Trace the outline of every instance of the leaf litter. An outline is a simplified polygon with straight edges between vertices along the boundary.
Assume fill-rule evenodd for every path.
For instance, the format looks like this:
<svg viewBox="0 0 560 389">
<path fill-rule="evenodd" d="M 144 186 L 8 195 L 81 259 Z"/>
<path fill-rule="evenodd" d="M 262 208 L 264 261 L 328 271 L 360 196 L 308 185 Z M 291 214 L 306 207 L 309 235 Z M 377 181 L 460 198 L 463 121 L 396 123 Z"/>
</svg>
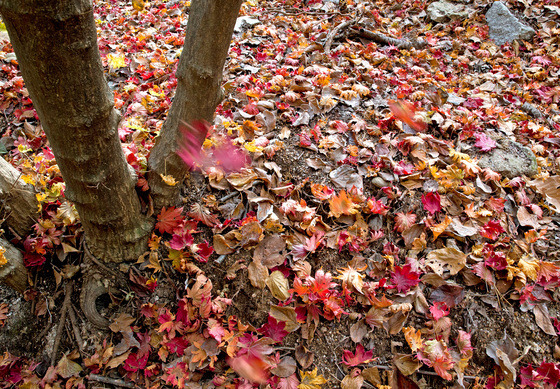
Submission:
<svg viewBox="0 0 560 389">
<path fill-rule="evenodd" d="M 532 42 L 518 41 L 498 47 L 490 40 L 484 14 L 491 2 L 484 0 L 468 3 L 474 11 L 464 19 L 435 24 L 426 17 L 426 3 L 374 1 L 249 1 L 244 4 L 225 69 L 224 99 L 211 126 L 203 123 L 184 124 L 196 136 L 207 135 L 201 152 L 188 146 L 194 142 L 186 136 L 179 155 L 192 167 L 182 207 L 165 208 L 159 215 L 148 253 L 132 266 L 130 306 L 112 318 L 113 339 L 92 336 L 85 356 L 69 351 L 44 375 L 31 362 L 6 352 L 0 359 L 0 372 L 9 384 L 84 386 L 94 374 L 121 377 L 153 387 L 255 387 L 262 383 L 274 388 L 374 387 L 511 387 L 555 387 L 560 379 L 556 336 L 560 333 L 558 241 L 559 99 L 558 9 L 544 1 L 509 3 L 519 16 L 538 22 L 539 33 Z M 145 174 L 147 154 L 169 108 L 177 80 L 172 72 L 181 51 L 187 18 L 180 3 L 170 1 L 138 2 L 96 1 L 100 49 L 118 109 L 124 114 L 119 130 L 127 161 L 139 175 L 138 187 L 145 205 L 149 204 Z M 42 276 L 69 261 L 80 261 L 74 252 L 83 238 L 73 209 L 63 196 L 64 186 L 22 80 L 9 43 L 2 44 L 2 104 L 5 128 L 2 139 L 8 159 L 23 172 L 23 179 L 37 188 L 42 213 L 35 233 L 23 239 L 26 266 L 40 270 Z M 478 164 L 479 157 L 494 151 L 505 137 L 529 147 L 536 156 L 537 172 L 531 177 L 511 177 Z M 9 320 L 10 306 L 0 304 L 2 324 Z M 29 299 L 50 293 L 37 288 Z M 37 310 L 38 320 L 45 320 L 46 309 Z"/>
</svg>

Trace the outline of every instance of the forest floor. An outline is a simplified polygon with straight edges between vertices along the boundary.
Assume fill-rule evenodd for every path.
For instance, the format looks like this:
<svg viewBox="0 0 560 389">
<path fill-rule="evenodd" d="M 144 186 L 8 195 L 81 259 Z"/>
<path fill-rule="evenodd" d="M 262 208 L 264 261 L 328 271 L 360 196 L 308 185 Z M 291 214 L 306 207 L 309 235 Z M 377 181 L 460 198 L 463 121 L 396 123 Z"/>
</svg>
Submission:
<svg viewBox="0 0 560 389">
<path fill-rule="evenodd" d="M 185 181 L 182 206 L 165 209 L 158 215 L 148 252 L 136 262 L 118 267 L 128 278 L 97 299 L 96 310 L 110 321 L 110 328 L 98 329 L 85 319 L 78 303 L 84 269 L 94 266 L 84 249 L 82 231 L 74 207 L 63 197 L 64 185 L 22 79 L 9 41 L 2 36 L 0 59 L 1 152 L 37 190 L 41 208 L 35 232 L 26 237 L 5 235 L 24 250 L 31 283 L 24 297 L 0 287 L 0 388 L 116 387 L 243 388 L 470 388 L 557 387 L 560 380 L 560 296 L 559 219 L 560 201 L 560 85 L 560 8 L 549 1 L 504 1 L 514 16 L 537 32 L 530 40 L 495 45 L 485 16 L 494 2 L 479 0 L 452 3 L 466 10 L 438 23 L 428 13 L 429 1 L 268 1 L 250 0 L 243 4 L 224 75 L 224 98 L 203 149 L 204 159 Z M 147 213 L 151 202 L 144 178 L 147 155 L 171 105 L 177 81 L 173 73 L 181 51 L 189 9 L 182 2 L 159 0 L 148 2 L 94 1 L 101 54 L 116 105 L 124 117 L 118 129 L 127 160 L 139 174 L 138 192 Z M 243 169 L 231 169 L 239 160 L 222 154 L 232 143 L 251 160 Z"/>
</svg>

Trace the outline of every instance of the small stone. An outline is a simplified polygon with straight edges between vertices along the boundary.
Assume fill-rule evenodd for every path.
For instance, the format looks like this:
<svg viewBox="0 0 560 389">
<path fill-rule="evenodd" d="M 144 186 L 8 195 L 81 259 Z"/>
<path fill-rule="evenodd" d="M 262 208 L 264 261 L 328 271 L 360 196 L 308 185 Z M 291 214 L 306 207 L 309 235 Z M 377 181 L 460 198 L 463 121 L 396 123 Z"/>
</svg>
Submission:
<svg viewBox="0 0 560 389">
<path fill-rule="evenodd" d="M 389 182 L 378 176 L 372 179 L 371 182 L 374 186 L 378 188 L 387 187 L 389 184 Z"/>
</svg>

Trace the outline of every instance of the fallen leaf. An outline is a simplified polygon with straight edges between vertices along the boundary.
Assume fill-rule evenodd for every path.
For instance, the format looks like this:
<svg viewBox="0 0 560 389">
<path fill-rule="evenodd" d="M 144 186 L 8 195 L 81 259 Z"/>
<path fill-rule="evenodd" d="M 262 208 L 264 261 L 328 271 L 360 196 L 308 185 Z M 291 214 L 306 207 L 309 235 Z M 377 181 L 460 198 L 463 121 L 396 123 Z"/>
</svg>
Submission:
<svg viewBox="0 0 560 389">
<path fill-rule="evenodd" d="M 272 272 L 266 280 L 266 284 L 274 297 L 281 301 L 285 301 L 290 297 L 290 293 L 288 292 L 289 286 L 287 279 L 282 272 L 277 270 L 277 271 Z"/>
</svg>

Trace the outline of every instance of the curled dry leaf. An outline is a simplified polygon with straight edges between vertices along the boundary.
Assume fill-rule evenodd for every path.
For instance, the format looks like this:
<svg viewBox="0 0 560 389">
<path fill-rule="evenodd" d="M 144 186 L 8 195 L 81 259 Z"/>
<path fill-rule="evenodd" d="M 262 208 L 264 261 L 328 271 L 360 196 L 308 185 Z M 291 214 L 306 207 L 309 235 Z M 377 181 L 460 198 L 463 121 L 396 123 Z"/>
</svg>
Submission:
<svg viewBox="0 0 560 389">
<path fill-rule="evenodd" d="M 301 344 L 296 347 L 295 352 L 295 356 L 297 361 L 301 366 L 304 370 L 308 368 L 313 364 L 314 358 L 314 354 Z"/>
<path fill-rule="evenodd" d="M 271 368 L 271 373 L 279 377 L 285 378 L 290 376 L 295 373 L 296 369 L 296 362 L 291 356 L 283 357 L 278 365 L 272 369 Z"/>
<path fill-rule="evenodd" d="M 248 277 L 252 285 L 257 288 L 262 289 L 266 286 L 266 281 L 269 275 L 267 268 L 259 262 L 253 261 L 248 267 Z"/>
<path fill-rule="evenodd" d="M 364 378 L 361 373 L 361 369 L 355 368 L 349 374 L 345 376 L 341 383 L 341 388 L 344 389 L 359 389 L 363 386 L 364 380 Z"/>
</svg>

